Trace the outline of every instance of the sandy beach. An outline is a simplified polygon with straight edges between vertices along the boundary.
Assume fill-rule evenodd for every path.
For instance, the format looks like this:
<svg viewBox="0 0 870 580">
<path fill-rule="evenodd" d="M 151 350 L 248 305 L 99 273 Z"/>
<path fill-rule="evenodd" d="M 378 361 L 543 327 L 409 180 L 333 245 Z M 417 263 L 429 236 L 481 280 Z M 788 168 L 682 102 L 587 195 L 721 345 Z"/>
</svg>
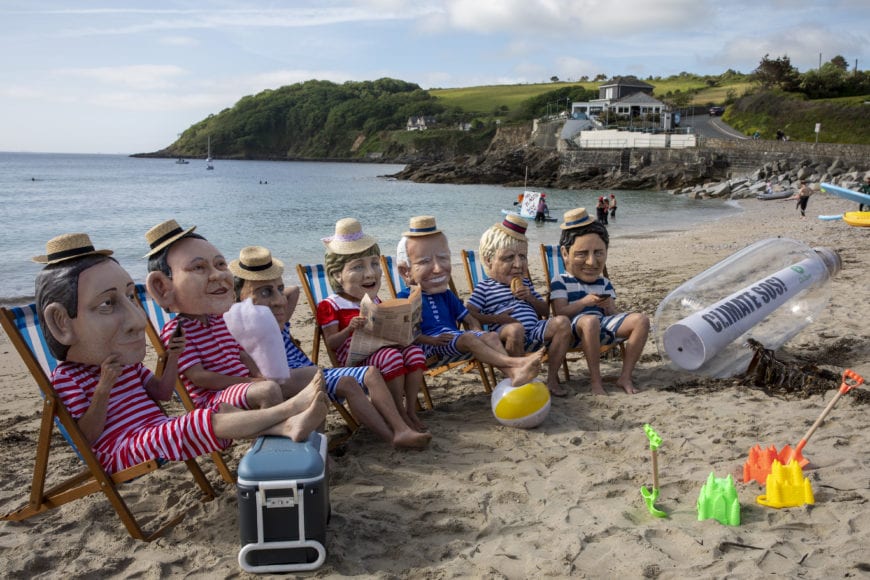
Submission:
<svg viewBox="0 0 870 580">
<path fill-rule="evenodd" d="M 430 447 L 422 452 L 395 451 L 363 428 L 334 452 L 330 481 L 332 516 L 328 529 L 327 561 L 312 577 L 442 578 L 461 577 L 500 578 L 561 577 L 617 578 L 757 577 L 768 574 L 808 578 L 864 576 L 870 572 L 870 438 L 867 389 L 855 390 L 840 401 L 804 450 L 816 504 L 777 510 L 755 503 L 764 488 L 756 483 L 742 484 L 742 468 L 752 445 L 795 445 L 834 395 L 839 382 L 825 383 L 823 393 L 770 393 L 740 378 L 709 380 L 664 366 L 651 339 L 634 376 L 641 393 L 629 397 L 610 384 L 608 397 L 590 395 L 584 362 L 572 362 L 568 397 L 554 400 L 549 418 L 532 431 L 498 425 L 490 410 L 490 401 L 476 375 L 445 374 L 429 384 L 437 408 L 421 415 L 434 436 Z M 807 219 L 800 219 L 793 202 L 742 200 L 743 213 L 695 229 L 611 240 L 608 268 L 622 309 L 643 311 L 651 316 L 669 290 L 758 239 L 783 236 L 839 251 L 844 268 L 833 281 L 834 297 L 824 315 L 776 353 L 780 359 L 798 364 L 812 363 L 839 375 L 847 367 L 870 379 L 870 332 L 866 318 L 870 297 L 870 231 L 813 217 L 856 210 L 855 204 L 819 192 L 810 199 Z M 197 503 L 184 520 L 164 537 L 148 544 L 130 538 L 103 495 L 94 495 L 22 522 L 0 522 L 0 572 L 7 578 L 98 577 L 102 578 L 249 577 L 238 566 L 239 537 L 236 489 L 220 481 L 213 464 L 203 458 L 200 463 L 219 494 L 213 502 Z M 4 333 L 0 338 L 0 513 L 17 508 L 29 495 L 41 409 L 38 390 Z M 174 512 L 197 496 L 197 489 L 177 464 L 122 487 L 134 512 L 151 517 Z M 695 501 L 710 472 L 717 477 L 735 476 L 741 507 L 741 525 L 731 528 L 714 520 L 698 521 Z M 664 441 L 659 451 L 660 496 L 655 505 L 669 515 L 661 520 L 650 515 L 638 490 L 652 485 L 649 444 L 641 426 L 651 422 Z M 50 478 L 77 468 L 75 456 L 56 435 Z M 307 304 L 298 304 L 293 331 L 308 349 L 314 327 Z M 529 250 L 535 286 L 545 288 L 537 247 Z M 227 454 L 232 469 L 251 444 L 241 440 Z M 605 377 L 616 378 L 619 361 L 604 363 Z M 341 434 L 337 415 L 330 414 L 328 432 Z M 454 266 L 454 279 L 464 289 L 464 274 Z M 558 227 L 553 224 L 551 243 L 558 243 Z M 461 248 L 452 247 L 456 263 Z"/>
</svg>

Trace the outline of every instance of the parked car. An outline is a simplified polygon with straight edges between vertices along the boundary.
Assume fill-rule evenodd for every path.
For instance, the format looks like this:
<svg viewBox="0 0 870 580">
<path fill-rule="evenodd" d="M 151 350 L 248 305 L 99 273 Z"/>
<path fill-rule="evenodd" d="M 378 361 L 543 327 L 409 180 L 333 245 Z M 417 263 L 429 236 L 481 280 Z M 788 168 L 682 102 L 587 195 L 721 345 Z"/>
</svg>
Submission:
<svg viewBox="0 0 870 580">
<path fill-rule="evenodd" d="M 709 109 L 709 115 L 712 116 L 721 116 L 724 112 L 724 107 L 718 106 L 714 106 Z"/>
</svg>

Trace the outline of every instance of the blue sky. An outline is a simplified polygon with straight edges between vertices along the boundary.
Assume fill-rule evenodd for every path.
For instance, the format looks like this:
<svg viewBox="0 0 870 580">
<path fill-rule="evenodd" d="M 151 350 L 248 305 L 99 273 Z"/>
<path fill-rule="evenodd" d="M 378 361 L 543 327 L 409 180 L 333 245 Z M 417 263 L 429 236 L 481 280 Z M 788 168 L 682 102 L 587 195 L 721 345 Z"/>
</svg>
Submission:
<svg viewBox="0 0 870 580">
<path fill-rule="evenodd" d="M 168 145 L 188 126 L 233 104 L 245 95 L 314 78 L 339 82 L 391 77 L 419 84 L 423 88 L 546 82 L 553 76 L 572 81 L 584 75 L 672 75 L 681 71 L 714 75 L 729 69 L 750 73 L 764 55 L 788 57 L 803 72 L 839 54 L 863 70 L 870 69 L 870 4 L 865 0 L 443 0 L 164 1 L 0 0 L 0 151 L 127 153 L 152 151 Z"/>
</svg>

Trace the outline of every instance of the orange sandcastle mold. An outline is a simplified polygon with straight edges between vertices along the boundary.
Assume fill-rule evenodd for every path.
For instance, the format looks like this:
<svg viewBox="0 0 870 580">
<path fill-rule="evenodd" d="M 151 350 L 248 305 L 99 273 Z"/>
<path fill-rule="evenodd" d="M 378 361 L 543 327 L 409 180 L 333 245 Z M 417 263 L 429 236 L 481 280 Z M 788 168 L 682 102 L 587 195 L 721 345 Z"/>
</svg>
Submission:
<svg viewBox="0 0 870 580">
<path fill-rule="evenodd" d="M 786 465 L 793 460 L 797 461 L 802 468 L 810 462 L 802 454 L 802 450 L 798 448 L 794 449 L 789 445 L 784 446 L 782 450 L 777 451 L 776 447 L 772 445 L 766 449 L 762 449 L 760 445 L 757 444 L 750 450 L 749 457 L 744 465 L 743 472 L 743 482 L 747 483 L 751 481 L 755 481 L 762 485 L 766 483 L 768 476 L 771 472 L 772 465 L 774 461 L 778 461 L 781 465 Z"/>
<path fill-rule="evenodd" d="M 804 477 L 800 464 L 794 460 L 784 466 L 776 459 L 772 465 L 771 472 L 766 481 L 766 495 L 757 496 L 757 502 L 762 505 L 775 508 L 792 507 L 815 503 L 812 488 L 808 478 Z"/>
<path fill-rule="evenodd" d="M 701 489 L 697 503 L 698 521 L 709 519 L 715 519 L 725 525 L 736 526 L 740 525 L 740 504 L 733 478 L 730 474 L 725 478 L 716 478 L 711 471 L 706 483 Z"/>
</svg>

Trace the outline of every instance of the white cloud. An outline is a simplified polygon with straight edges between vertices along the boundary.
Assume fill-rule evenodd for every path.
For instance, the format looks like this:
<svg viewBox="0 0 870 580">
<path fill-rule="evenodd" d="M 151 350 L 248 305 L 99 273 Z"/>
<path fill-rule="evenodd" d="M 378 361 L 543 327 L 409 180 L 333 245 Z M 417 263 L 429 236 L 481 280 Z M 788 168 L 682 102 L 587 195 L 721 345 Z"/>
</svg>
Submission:
<svg viewBox="0 0 870 580">
<path fill-rule="evenodd" d="M 199 41 L 192 37 L 177 35 L 175 36 L 166 36 L 159 39 L 158 42 L 163 45 L 181 47 L 190 47 L 199 45 Z"/>
<path fill-rule="evenodd" d="M 94 80 L 104 84 L 125 86 L 140 90 L 157 90 L 170 88 L 175 84 L 171 81 L 186 74 L 185 69 L 174 65 L 129 65 L 131 66 L 55 69 L 54 74 L 89 80 Z"/>
<path fill-rule="evenodd" d="M 458 28 L 484 33 L 505 32 L 514 34 L 563 35 L 588 35 L 597 37 L 618 36 L 632 32 L 661 31 L 699 22 L 709 15 L 711 9 L 704 0 L 661 0 L 654 2 L 642 0 L 478 0 L 471 2 L 465 0 L 446 0 L 445 4 L 451 23 Z"/>
</svg>

